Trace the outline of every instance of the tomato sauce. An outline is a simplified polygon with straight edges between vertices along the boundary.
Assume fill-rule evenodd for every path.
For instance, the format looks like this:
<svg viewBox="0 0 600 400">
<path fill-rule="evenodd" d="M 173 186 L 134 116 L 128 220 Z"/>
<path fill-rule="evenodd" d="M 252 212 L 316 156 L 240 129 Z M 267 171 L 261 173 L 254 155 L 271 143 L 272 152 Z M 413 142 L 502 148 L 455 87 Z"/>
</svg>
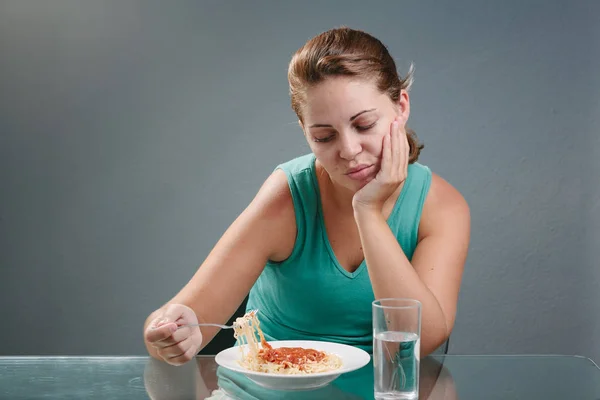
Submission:
<svg viewBox="0 0 600 400">
<path fill-rule="evenodd" d="M 309 362 L 318 362 L 324 359 L 326 355 L 324 352 L 312 349 L 307 349 L 299 347 L 287 347 L 273 348 L 265 341 L 261 341 L 263 348 L 259 352 L 259 357 L 268 362 L 279 364 L 286 368 L 297 366 L 300 370 L 304 370 L 305 364 Z"/>
</svg>

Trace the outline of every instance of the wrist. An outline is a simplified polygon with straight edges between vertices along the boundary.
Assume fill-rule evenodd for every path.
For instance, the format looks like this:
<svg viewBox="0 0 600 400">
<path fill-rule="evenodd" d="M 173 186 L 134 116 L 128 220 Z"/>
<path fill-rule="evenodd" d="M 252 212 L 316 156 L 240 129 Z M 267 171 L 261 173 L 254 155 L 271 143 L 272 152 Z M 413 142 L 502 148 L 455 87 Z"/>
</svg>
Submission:
<svg viewBox="0 0 600 400">
<path fill-rule="evenodd" d="M 376 206 L 361 204 L 353 205 L 354 217 L 358 225 L 363 221 L 373 221 L 379 219 L 383 219 L 383 212 L 381 208 Z"/>
</svg>

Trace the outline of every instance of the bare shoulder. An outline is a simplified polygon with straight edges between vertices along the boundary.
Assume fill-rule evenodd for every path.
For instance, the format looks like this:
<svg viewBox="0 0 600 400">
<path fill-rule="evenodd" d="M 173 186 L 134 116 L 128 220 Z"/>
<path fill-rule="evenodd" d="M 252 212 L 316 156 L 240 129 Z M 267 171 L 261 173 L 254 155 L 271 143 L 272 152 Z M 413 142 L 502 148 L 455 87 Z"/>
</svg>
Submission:
<svg viewBox="0 0 600 400">
<path fill-rule="evenodd" d="M 295 218 L 293 201 L 291 193 L 285 173 L 281 170 L 276 170 L 268 177 L 258 191 L 250 206 L 252 208 L 261 213 L 263 217 L 282 222 L 293 222 L 295 226 Z"/>
<path fill-rule="evenodd" d="M 436 232 L 450 230 L 456 233 L 469 235 L 470 219 L 470 208 L 464 196 L 452 185 L 436 173 L 432 173 L 432 178 L 429 192 L 424 205 L 419 230 L 419 235 L 420 239 Z"/>
<path fill-rule="evenodd" d="M 257 194 L 245 212 L 255 214 L 260 219 L 262 223 L 269 227 L 270 233 L 274 240 L 274 248 L 268 258 L 274 261 L 281 261 L 287 258 L 291 253 L 295 244 L 296 230 L 295 214 L 293 200 L 286 176 L 283 171 L 278 169 L 271 174 L 265 181 L 259 190 Z"/>
</svg>

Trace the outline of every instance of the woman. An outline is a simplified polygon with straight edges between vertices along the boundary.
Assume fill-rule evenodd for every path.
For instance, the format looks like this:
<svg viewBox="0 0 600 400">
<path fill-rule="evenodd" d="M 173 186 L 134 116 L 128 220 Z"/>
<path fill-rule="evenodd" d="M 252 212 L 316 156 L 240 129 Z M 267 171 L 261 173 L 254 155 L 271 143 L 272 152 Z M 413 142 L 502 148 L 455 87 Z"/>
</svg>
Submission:
<svg viewBox="0 0 600 400">
<path fill-rule="evenodd" d="M 216 335 L 218 328 L 176 328 L 180 325 L 201 322 L 226 323 L 249 293 L 247 309 L 257 309 L 266 340 L 307 339 L 341 342 L 372 351 L 371 302 L 379 298 L 398 297 L 418 299 L 422 304 L 421 356 L 427 356 L 448 338 L 454 325 L 457 301 L 470 235 L 470 217 L 468 205 L 457 190 L 417 161 L 421 148 L 414 133 L 406 127 L 410 112 L 409 91 L 412 81 L 412 68 L 403 80 L 398 75 L 395 63 L 382 43 L 367 33 L 343 27 L 325 32 L 308 41 L 292 58 L 288 72 L 291 102 L 312 153 L 278 166 L 265 182 L 251 203 L 228 229 L 188 284 L 170 301 L 148 317 L 144 326 L 146 347 L 152 356 L 175 365 L 189 361 Z"/>
</svg>

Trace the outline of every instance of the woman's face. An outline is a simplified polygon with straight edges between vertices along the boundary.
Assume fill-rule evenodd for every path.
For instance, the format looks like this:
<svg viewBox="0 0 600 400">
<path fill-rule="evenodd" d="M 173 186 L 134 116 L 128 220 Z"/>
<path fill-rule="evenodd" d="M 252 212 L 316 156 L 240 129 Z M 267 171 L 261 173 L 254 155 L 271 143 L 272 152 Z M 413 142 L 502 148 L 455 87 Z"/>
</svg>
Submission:
<svg viewBox="0 0 600 400">
<path fill-rule="evenodd" d="M 392 123 L 397 116 L 402 130 L 404 130 L 409 114 L 409 105 L 408 94 L 403 90 L 398 103 L 393 103 L 387 94 L 380 92 L 373 82 L 342 77 L 328 78 L 307 91 L 306 103 L 303 109 L 303 120 L 301 124 L 310 147 L 319 162 L 327 172 L 334 183 L 355 192 L 375 177 L 380 168 L 383 139 L 390 131 Z"/>
</svg>

